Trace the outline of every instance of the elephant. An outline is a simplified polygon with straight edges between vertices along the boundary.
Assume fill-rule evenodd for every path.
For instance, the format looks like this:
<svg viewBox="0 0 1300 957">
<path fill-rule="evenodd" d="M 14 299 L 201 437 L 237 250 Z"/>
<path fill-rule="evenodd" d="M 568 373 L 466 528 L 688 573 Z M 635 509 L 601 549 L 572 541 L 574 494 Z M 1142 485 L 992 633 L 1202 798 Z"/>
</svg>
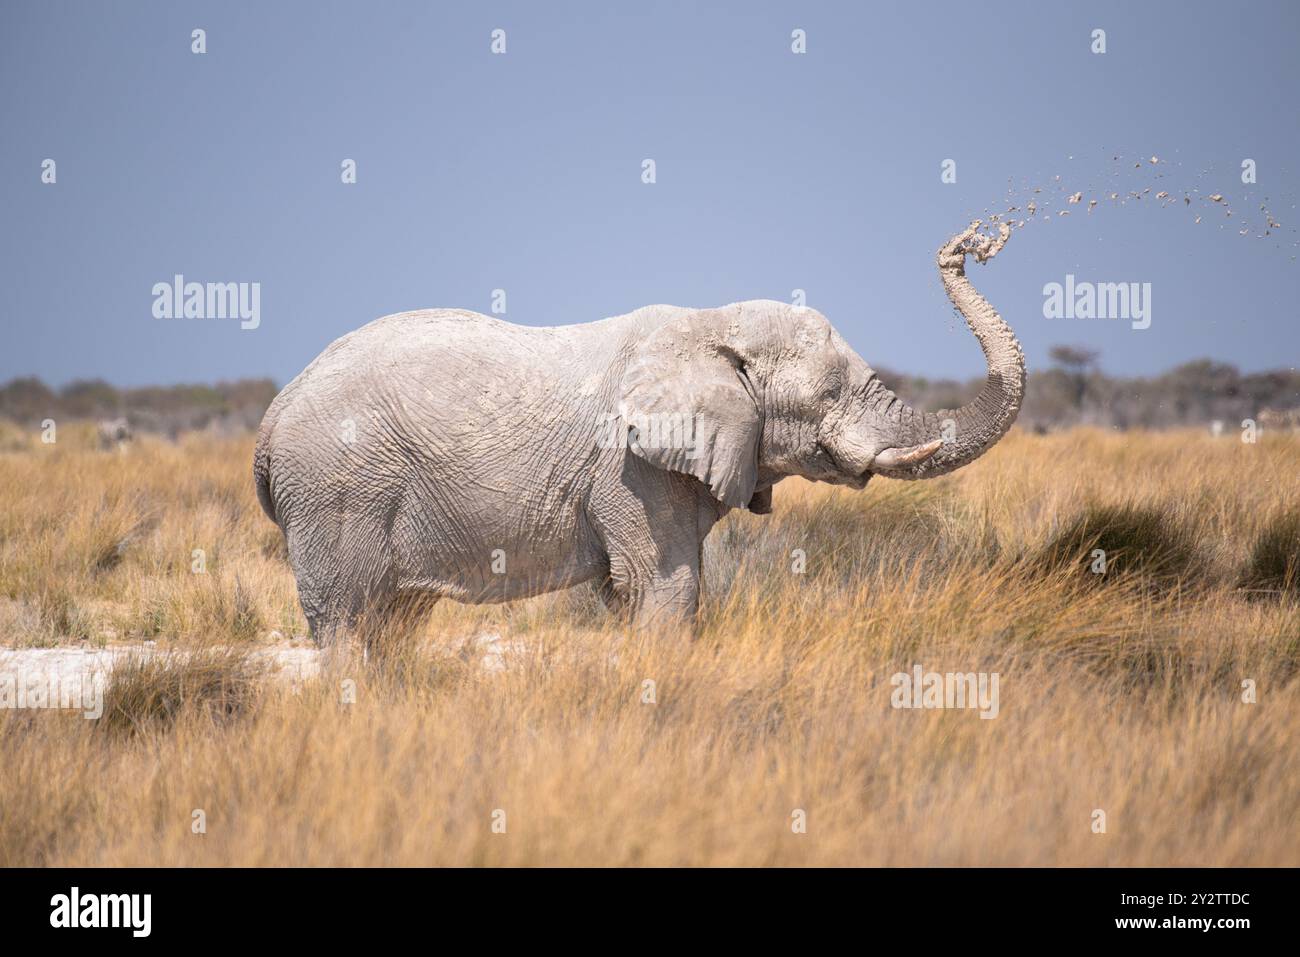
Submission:
<svg viewBox="0 0 1300 957">
<path fill-rule="evenodd" d="M 1024 355 L 1011 329 L 965 277 L 966 255 L 984 263 L 1000 250 L 1011 233 L 1005 223 L 993 237 L 976 220 L 939 250 L 937 264 L 946 293 L 976 336 L 987 360 L 987 379 L 971 404 L 931 414 L 905 405 L 816 309 L 761 299 L 708 309 L 655 305 L 597 322 L 533 328 L 454 308 L 387 315 L 335 340 L 273 400 L 259 429 L 253 471 L 260 505 L 282 531 L 312 638 L 324 646 L 352 633 L 375 634 L 402 615 L 419 615 L 440 597 L 475 604 L 513 600 L 588 583 L 634 626 L 666 623 L 691 630 L 700 601 L 702 546 L 712 527 L 731 510 L 770 513 L 773 486 L 790 475 L 862 490 L 873 475 L 908 480 L 943 475 L 978 458 L 1009 430 L 1021 406 L 1025 379 Z"/>
</svg>

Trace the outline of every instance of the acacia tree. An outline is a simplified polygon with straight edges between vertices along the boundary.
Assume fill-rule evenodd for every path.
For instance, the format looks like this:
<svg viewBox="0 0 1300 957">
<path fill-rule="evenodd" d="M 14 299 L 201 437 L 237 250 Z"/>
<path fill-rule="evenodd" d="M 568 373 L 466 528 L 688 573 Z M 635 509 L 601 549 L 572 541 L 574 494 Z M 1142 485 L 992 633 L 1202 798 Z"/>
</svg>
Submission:
<svg viewBox="0 0 1300 957">
<path fill-rule="evenodd" d="M 1082 410 L 1087 390 L 1088 376 L 1094 369 L 1099 353 L 1084 347 L 1064 345 L 1050 347 L 1049 354 L 1050 359 L 1065 370 L 1074 388 L 1074 405 L 1077 410 Z"/>
</svg>

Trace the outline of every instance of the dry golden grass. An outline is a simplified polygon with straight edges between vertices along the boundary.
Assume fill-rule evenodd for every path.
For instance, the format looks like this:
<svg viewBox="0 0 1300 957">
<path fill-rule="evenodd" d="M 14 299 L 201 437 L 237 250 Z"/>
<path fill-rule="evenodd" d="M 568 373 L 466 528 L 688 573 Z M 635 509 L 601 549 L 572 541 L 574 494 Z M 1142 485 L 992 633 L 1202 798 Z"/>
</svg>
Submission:
<svg viewBox="0 0 1300 957">
<path fill-rule="evenodd" d="M 1189 433 L 1012 435 L 973 467 L 925 484 L 874 481 L 864 494 L 789 481 L 778 488 L 772 517 L 732 514 L 710 539 L 702 633 L 693 644 L 623 631 L 584 589 L 502 607 L 437 606 L 423 640 L 335 670 L 297 690 L 259 680 L 245 656 L 272 632 L 305 633 L 277 529 L 259 512 L 250 477 L 251 440 L 142 441 L 122 456 L 91 451 L 88 437 L 69 429 L 54 447 L 7 439 L 0 468 L 0 645 L 157 640 L 159 649 L 219 648 L 120 671 L 101 722 L 62 712 L 0 712 L 0 864 L 159 865 L 395 864 L 1300 865 L 1300 679 L 1299 533 L 1300 440 L 1270 434 L 1254 445 Z M 889 676 L 917 664 L 929 671 L 999 672 L 1000 712 L 894 710 Z M 517 642 L 498 672 L 444 650 L 488 629 Z M 1106 576 L 1093 576 L 1081 561 L 1100 542 L 1111 560 Z M 1107 833 L 1092 833 L 1093 810 L 1106 811 Z M 192 834 L 193 811 L 204 811 L 207 833 Z M 1255 682 L 1258 703 L 1242 702 L 1244 680 Z M 807 833 L 791 830 L 794 811 L 806 811 Z M 341 701 L 342 682 L 355 682 L 355 704 Z M 194 549 L 204 551 L 205 573 L 193 573 Z"/>
</svg>

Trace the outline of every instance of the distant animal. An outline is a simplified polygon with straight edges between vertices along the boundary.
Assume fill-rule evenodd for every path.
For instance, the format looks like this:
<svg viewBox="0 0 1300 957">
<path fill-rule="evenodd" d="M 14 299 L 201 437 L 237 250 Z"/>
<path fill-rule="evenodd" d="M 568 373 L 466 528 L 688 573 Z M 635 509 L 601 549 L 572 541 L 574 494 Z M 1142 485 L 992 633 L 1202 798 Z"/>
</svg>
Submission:
<svg viewBox="0 0 1300 957">
<path fill-rule="evenodd" d="M 913 480 L 948 473 L 978 458 L 1009 430 L 1021 406 L 1026 370 L 1013 332 L 964 275 L 967 254 L 984 263 L 1001 249 L 1010 234 L 983 235 L 978 220 L 939 249 L 941 283 L 983 347 L 988 379 L 971 404 L 935 414 L 915 410 L 896 397 L 816 309 L 760 300 L 704 309 L 657 305 L 598 322 L 546 328 L 520 326 L 467 311 L 443 309 L 401 313 L 379 319 L 331 343 L 271 404 L 260 427 L 253 468 L 259 502 L 284 535 L 301 602 L 315 640 L 325 644 L 365 622 L 380 627 L 443 597 L 469 603 L 501 602 L 593 581 L 606 604 L 638 624 L 690 621 L 700 596 L 702 542 L 716 522 L 733 508 L 768 513 L 774 485 L 788 475 L 862 489 L 873 475 Z"/>
<path fill-rule="evenodd" d="M 100 448 L 107 451 L 120 449 L 133 440 L 133 433 L 127 418 L 117 418 L 110 420 L 101 420 L 97 426 L 97 435 Z"/>
<path fill-rule="evenodd" d="M 1257 423 L 1262 429 L 1291 430 L 1300 430 L 1300 408 L 1276 409 L 1266 407 L 1260 410 L 1256 418 Z"/>
</svg>

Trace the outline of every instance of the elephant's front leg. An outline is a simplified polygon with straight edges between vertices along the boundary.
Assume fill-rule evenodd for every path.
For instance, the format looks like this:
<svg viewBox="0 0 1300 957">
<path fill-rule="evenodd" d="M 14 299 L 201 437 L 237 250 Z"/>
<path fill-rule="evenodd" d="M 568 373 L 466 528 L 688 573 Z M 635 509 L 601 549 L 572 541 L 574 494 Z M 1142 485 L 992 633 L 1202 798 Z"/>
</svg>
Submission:
<svg viewBox="0 0 1300 957">
<path fill-rule="evenodd" d="M 639 628 L 671 628 L 681 626 L 692 628 L 698 611 L 701 585 L 700 577 L 699 546 L 696 542 L 693 552 L 661 561 L 652 572 L 639 576 L 634 576 L 628 588 L 630 614 L 633 625 Z"/>
<path fill-rule="evenodd" d="M 639 628 L 669 628 L 693 625 L 699 606 L 701 587 L 701 544 L 692 525 L 663 527 L 653 534 L 649 528 L 637 529 L 633 535 L 624 527 L 618 541 L 609 543 L 609 577 L 600 584 L 600 593 L 606 605 Z"/>
<path fill-rule="evenodd" d="M 602 594 L 608 606 L 622 610 L 636 627 L 693 629 L 701 598 L 702 542 L 726 509 L 709 496 L 708 489 L 690 476 L 659 470 L 628 454 L 617 484 L 602 489 L 593 504 L 592 525 L 599 529 L 609 562 L 609 580 L 602 585 Z"/>
</svg>

